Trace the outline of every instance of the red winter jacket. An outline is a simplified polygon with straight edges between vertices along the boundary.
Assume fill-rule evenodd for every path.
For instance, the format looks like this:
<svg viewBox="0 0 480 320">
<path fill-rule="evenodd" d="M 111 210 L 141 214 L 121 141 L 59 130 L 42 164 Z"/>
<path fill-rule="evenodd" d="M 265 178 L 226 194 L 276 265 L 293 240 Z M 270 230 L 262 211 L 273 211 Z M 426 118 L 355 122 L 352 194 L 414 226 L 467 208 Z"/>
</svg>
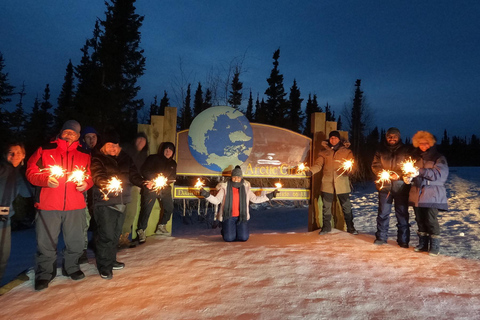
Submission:
<svg viewBox="0 0 480 320">
<path fill-rule="evenodd" d="M 42 210 L 54 210 L 67 211 L 71 210 L 82 209 L 86 207 L 85 198 L 82 192 L 76 191 L 76 184 L 73 182 L 66 182 L 69 173 L 78 168 L 85 168 L 88 176 L 86 181 L 88 190 L 93 184 L 90 171 L 90 156 L 85 150 L 81 148 L 78 141 L 75 142 L 68 146 L 66 141 L 58 138 L 57 139 L 38 149 L 29 159 L 27 165 L 26 176 L 29 182 L 38 187 L 36 198 L 36 208 Z M 66 173 L 63 177 L 57 178 L 59 186 L 55 188 L 48 187 L 48 182 L 49 172 L 47 169 L 52 165 L 58 165 L 65 169 Z"/>
</svg>

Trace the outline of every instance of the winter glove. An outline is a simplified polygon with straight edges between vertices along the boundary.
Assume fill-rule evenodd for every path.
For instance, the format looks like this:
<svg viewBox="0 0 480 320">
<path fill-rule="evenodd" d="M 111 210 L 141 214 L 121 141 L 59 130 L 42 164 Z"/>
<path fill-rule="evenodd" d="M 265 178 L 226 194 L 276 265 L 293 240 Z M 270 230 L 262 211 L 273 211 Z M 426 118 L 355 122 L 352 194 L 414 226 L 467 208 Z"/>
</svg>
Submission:
<svg viewBox="0 0 480 320">
<path fill-rule="evenodd" d="M 271 199 L 276 198 L 276 194 L 277 195 L 279 191 L 276 188 L 273 192 L 269 193 L 266 195 L 269 200 L 273 200 Z"/>
<path fill-rule="evenodd" d="M 205 189 L 201 188 L 200 190 L 200 194 L 202 197 L 207 198 L 211 195 L 210 192 L 206 191 Z"/>
<path fill-rule="evenodd" d="M 307 177 L 311 177 L 313 175 L 312 171 L 308 170 L 305 172 L 305 174 Z"/>
<path fill-rule="evenodd" d="M 413 177 L 408 177 L 404 176 L 403 179 L 404 183 L 407 184 L 411 184 L 411 183 L 413 179 Z"/>
</svg>

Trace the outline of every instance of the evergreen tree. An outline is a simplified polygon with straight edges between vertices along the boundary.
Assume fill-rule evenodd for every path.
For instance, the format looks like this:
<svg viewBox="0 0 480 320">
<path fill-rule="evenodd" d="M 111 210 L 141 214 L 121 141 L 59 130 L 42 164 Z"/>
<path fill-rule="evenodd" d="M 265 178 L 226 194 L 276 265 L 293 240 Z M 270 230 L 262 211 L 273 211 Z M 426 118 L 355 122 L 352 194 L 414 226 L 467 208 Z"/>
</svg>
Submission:
<svg viewBox="0 0 480 320">
<path fill-rule="evenodd" d="M 228 102 L 232 107 L 238 110 L 242 102 L 242 94 L 243 84 L 239 79 L 240 74 L 240 70 L 238 66 L 235 69 L 234 76 L 232 80 L 231 87 L 230 96 L 229 94 Z"/>
<path fill-rule="evenodd" d="M 195 93 L 194 100 L 193 113 L 193 117 L 195 117 L 203 111 L 204 104 L 203 97 L 203 93 L 201 83 L 199 82 Z"/>
<path fill-rule="evenodd" d="M 26 117 L 23 106 L 23 98 L 26 94 L 25 89 L 25 83 L 22 84 L 22 89 L 18 92 L 19 96 L 19 101 L 16 105 L 16 109 L 9 116 L 10 127 L 15 136 L 20 140 L 24 141 L 25 118 Z"/>
<path fill-rule="evenodd" d="M 55 127 L 61 127 L 65 121 L 76 118 L 76 114 L 74 108 L 74 69 L 70 59 L 66 69 L 66 73 L 60 94 L 57 100 L 58 105 L 54 112 Z"/>
<path fill-rule="evenodd" d="M 203 110 L 205 110 L 213 106 L 212 101 L 212 92 L 208 87 L 205 94 L 204 104 L 203 106 Z"/>
<path fill-rule="evenodd" d="M 252 91 L 250 90 L 249 98 L 248 100 L 246 114 L 246 118 L 251 122 L 253 122 L 254 121 L 253 116 L 253 102 Z"/>
<path fill-rule="evenodd" d="M 356 155 L 360 154 L 361 148 L 364 142 L 364 134 L 365 124 L 363 121 L 363 111 L 364 113 L 363 104 L 363 92 L 360 87 L 361 85 L 361 80 L 357 79 L 355 84 L 355 88 L 356 86 L 351 113 L 350 141 L 352 144 L 352 152 Z"/>
<path fill-rule="evenodd" d="M 256 106 L 255 117 L 255 121 L 258 123 L 268 124 L 267 107 L 266 103 L 265 102 L 263 98 L 260 103 L 259 98 L 257 94 Z"/>
<path fill-rule="evenodd" d="M 285 100 L 286 95 L 283 84 L 283 75 L 279 71 L 278 67 L 279 63 L 278 60 L 280 56 L 280 49 L 277 49 L 273 55 L 273 63 L 274 67 L 271 72 L 270 76 L 267 80 L 269 86 L 268 87 L 265 92 L 266 97 L 267 95 L 266 108 L 266 123 L 278 126 L 283 126 L 285 123 L 285 119 L 287 112 L 287 104 Z"/>
<path fill-rule="evenodd" d="M 289 103 L 289 120 L 286 124 L 286 128 L 297 132 L 301 132 L 301 128 L 303 127 L 303 122 L 305 117 L 301 108 L 301 103 L 302 105 L 303 99 L 299 96 L 301 96 L 301 92 L 297 86 L 296 80 L 294 79 L 292 87 L 290 88 Z"/>
<path fill-rule="evenodd" d="M 192 113 L 190 105 L 191 103 L 191 84 L 188 84 L 185 99 L 180 117 L 179 121 L 178 119 L 179 128 L 177 129 L 181 130 L 188 129 L 192 121 Z"/>
<path fill-rule="evenodd" d="M 165 108 L 169 106 L 170 105 L 169 100 L 167 93 L 167 91 L 164 91 L 164 95 L 160 102 L 159 113 L 157 114 L 161 115 L 165 115 Z"/>
<path fill-rule="evenodd" d="M 331 108 L 327 101 L 327 103 L 325 107 L 326 121 L 335 121 L 335 117 L 334 112 L 331 111 Z M 337 125 L 337 130 L 338 128 L 338 123 Z"/>
<path fill-rule="evenodd" d="M 0 107 L 5 104 L 12 101 L 10 97 L 14 94 L 14 91 L 15 87 L 11 85 L 10 84 L 8 78 L 8 73 L 5 73 L 4 70 L 5 67 L 3 55 L 0 51 Z"/>
<path fill-rule="evenodd" d="M 159 115 L 160 109 L 160 107 L 158 105 L 158 100 L 157 95 L 154 96 L 154 100 L 150 105 L 150 118 L 151 120 L 151 116 L 154 115 Z M 149 119 L 148 123 L 150 123 L 150 121 Z"/>
<path fill-rule="evenodd" d="M 343 124 L 340 114 L 337 121 L 337 130 L 342 130 L 343 128 L 342 129 Z"/>
<path fill-rule="evenodd" d="M 306 122 L 304 130 L 304 135 L 311 136 L 311 115 L 314 113 L 319 112 L 323 112 L 322 108 L 319 107 L 316 94 L 313 95 L 313 100 L 311 94 L 309 94 L 306 106 L 306 112 L 305 110 L 306 118 Z"/>
</svg>

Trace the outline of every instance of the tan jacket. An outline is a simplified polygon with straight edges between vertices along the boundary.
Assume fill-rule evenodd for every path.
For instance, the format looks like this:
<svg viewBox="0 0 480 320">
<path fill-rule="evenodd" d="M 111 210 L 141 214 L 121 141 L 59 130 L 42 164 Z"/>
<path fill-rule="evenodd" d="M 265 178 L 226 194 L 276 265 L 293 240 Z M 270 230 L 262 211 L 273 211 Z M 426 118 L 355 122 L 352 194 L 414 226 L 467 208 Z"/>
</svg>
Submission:
<svg viewBox="0 0 480 320">
<path fill-rule="evenodd" d="M 223 211 L 224 205 L 225 195 L 227 191 L 227 183 L 222 182 L 218 184 L 216 188 L 218 192 L 216 196 L 211 195 L 205 199 L 215 205 L 221 204 L 217 214 L 216 220 L 223 221 Z M 249 202 L 257 203 L 261 203 L 269 200 L 263 191 L 261 196 L 256 196 L 254 192 L 251 190 L 251 186 L 249 182 L 243 179 L 244 183 L 246 196 L 246 206 L 247 220 L 251 219 L 250 218 L 249 211 Z"/>
<path fill-rule="evenodd" d="M 314 165 L 310 169 L 313 174 L 323 171 L 321 191 L 327 193 L 332 193 L 341 194 L 350 193 L 351 191 L 349 178 L 347 173 L 341 174 L 343 170 L 339 169 L 343 160 L 353 159 L 353 152 L 347 147 L 351 144 L 347 142 L 340 142 L 341 145 L 337 151 L 335 151 L 328 146 L 328 141 L 323 141 L 322 146 L 326 149 L 319 152 L 319 156 L 316 160 Z"/>
</svg>

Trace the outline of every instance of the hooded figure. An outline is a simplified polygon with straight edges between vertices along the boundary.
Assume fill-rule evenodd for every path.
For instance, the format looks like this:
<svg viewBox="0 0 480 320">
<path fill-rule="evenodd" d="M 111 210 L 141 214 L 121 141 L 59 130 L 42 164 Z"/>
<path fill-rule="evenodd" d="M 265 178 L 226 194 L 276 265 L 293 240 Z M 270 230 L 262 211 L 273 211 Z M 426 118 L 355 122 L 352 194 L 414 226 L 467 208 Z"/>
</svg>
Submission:
<svg viewBox="0 0 480 320">
<path fill-rule="evenodd" d="M 159 148 L 157 154 L 148 156 L 141 168 L 141 172 L 145 179 L 151 182 L 141 190 L 141 207 L 137 227 L 137 232 L 139 243 L 144 243 L 146 240 L 145 230 L 148 225 L 148 221 L 156 199 L 159 201 L 163 210 L 163 214 L 157 226 L 156 233 L 165 235 L 169 234 L 166 225 L 172 216 L 173 210 L 173 201 L 170 184 L 176 180 L 176 172 L 177 164 L 174 159 L 175 151 L 175 145 L 171 142 L 163 142 Z M 167 185 L 160 189 L 157 188 L 151 189 L 153 180 L 160 175 L 167 179 Z"/>
<path fill-rule="evenodd" d="M 218 192 L 216 196 L 211 195 L 210 193 L 202 188 L 199 194 L 204 197 L 207 201 L 215 205 L 221 204 L 216 219 L 222 222 L 222 234 L 224 241 L 228 242 L 237 241 L 247 241 L 249 237 L 248 220 L 250 219 L 249 208 L 249 202 L 260 203 L 270 200 L 275 197 L 278 192 L 277 190 L 265 195 L 258 196 L 251 190 L 251 186 L 249 182 L 243 179 L 243 175 L 241 167 L 237 166 L 232 170 L 231 179 L 226 182 L 217 185 Z"/>
</svg>

